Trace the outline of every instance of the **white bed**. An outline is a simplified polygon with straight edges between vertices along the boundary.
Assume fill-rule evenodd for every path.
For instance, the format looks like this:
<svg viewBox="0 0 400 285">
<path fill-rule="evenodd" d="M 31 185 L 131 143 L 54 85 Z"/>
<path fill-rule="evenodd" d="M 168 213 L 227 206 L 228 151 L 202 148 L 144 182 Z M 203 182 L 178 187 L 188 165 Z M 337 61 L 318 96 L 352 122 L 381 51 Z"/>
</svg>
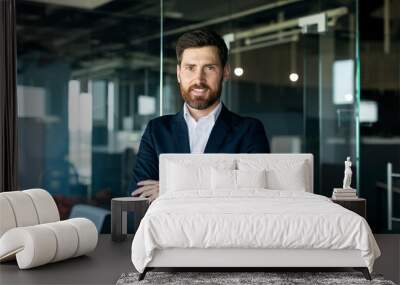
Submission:
<svg viewBox="0 0 400 285">
<path fill-rule="evenodd" d="M 313 157 L 309 154 L 205 154 L 200 155 L 178 154 L 165 154 L 160 156 L 160 197 L 151 204 L 136 233 L 132 245 L 132 261 L 137 270 L 142 273 L 140 279 L 144 278 L 146 271 L 156 267 L 310 267 L 352 267 L 361 269 L 366 278 L 370 278 L 374 261 L 381 254 L 367 222 L 360 216 L 332 202 L 328 198 L 313 194 Z"/>
</svg>

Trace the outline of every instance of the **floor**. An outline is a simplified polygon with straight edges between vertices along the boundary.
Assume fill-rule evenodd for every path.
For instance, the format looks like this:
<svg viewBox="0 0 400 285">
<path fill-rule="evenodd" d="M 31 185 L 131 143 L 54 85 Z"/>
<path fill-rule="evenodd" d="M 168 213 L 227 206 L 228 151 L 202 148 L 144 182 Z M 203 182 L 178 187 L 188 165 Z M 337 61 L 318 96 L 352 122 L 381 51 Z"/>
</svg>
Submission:
<svg viewBox="0 0 400 285">
<path fill-rule="evenodd" d="M 381 257 L 377 259 L 374 265 L 374 271 L 384 275 L 386 279 L 391 280 L 397 284 L 400 284 L 400 234 L 380 234 L 374 236 L 378 244 L 381 251 Z"/>
<path fill-rule="evenodd" d="M 29 284 L 115 284 L 121 274 L 125 272 L 133 272 L 134 268 L 130 260 L 130 249 L 132 236 L 123 242 L 117 243 L 111 241 L 110 235 L 100 235 L 98 245 L 95 251 L 88 255 L 28 270 L 19 270 L 15 262 L 11 262 L 0 264 L 0 285 Z M 393 281 L 398 284 L 400 283 L 400 235 L 376 235 L 375 237 L 382 252 L 382 257 L 377 260 L 375 264 L 374 272 L 383 274 L 385 278 Z"/>
</svg>

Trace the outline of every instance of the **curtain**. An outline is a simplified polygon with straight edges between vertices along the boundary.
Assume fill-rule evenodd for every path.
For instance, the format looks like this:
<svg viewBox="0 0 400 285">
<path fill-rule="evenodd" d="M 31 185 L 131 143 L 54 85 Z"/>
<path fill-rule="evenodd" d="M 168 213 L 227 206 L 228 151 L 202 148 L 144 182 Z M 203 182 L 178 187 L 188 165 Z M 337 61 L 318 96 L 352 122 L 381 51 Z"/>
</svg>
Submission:
<svg viewBox="0 0 400 285">
<path fill-rule="evenodd" d="M 10 191 L 17 190 L 17 132 L 16 125 L 17 109 L 16 86 L 16 32 L 15 9 L 15 0 L 1 0 L 0 3 L 0 191 Z"/>
</svg>

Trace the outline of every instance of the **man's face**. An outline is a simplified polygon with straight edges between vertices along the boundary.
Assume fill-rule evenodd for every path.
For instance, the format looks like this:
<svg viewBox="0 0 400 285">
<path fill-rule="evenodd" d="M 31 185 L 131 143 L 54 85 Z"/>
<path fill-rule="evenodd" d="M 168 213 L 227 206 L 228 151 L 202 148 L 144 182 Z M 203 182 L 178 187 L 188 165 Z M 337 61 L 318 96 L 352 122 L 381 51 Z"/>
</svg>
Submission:
<svg viewBox="0 0 400 285">
<path fill-rule="evenodd" d="M 206 47 L 192 48 L 185 49 L 182 55 L 181 64 L 177 66 L 177 77 L 180 84 L 180 89 L 181 95 L 185 102 L 191 107 L 195 109 L 202 110 L 206 109 L 214 104 L 221 97 L 222 85 L 223 79 L 229 77 L 229 71 L 228 64 L 223 68 L 219 58 L 217 47 L 212 46 L 204 46 Z"/>
</svg>

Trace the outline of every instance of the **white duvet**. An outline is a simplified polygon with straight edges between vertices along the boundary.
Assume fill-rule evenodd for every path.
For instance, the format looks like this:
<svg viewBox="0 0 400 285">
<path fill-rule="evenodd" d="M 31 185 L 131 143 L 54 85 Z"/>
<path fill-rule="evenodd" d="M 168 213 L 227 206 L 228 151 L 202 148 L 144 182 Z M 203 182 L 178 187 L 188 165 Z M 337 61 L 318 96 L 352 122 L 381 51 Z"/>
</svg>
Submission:
<svg viewBox="0 0 400 285">
<path fill-rule="evenodd" d="M 298 191 L 286 191 L 249 189 L 231 192 L 208 193 L 194 191 L 174 192 L 164 194 L 151 204 L 136 233 L 132 245 L 132 261 L 136 269 L 141 273 L 152 259 L 154 250 L 168 248 L 264 248 L 339 249 L 359 249 L 371 273 L 374 261 L 381 254 L 367 222 L 360 216 L 334 203 L 324 196 Z"/>
</svg>

